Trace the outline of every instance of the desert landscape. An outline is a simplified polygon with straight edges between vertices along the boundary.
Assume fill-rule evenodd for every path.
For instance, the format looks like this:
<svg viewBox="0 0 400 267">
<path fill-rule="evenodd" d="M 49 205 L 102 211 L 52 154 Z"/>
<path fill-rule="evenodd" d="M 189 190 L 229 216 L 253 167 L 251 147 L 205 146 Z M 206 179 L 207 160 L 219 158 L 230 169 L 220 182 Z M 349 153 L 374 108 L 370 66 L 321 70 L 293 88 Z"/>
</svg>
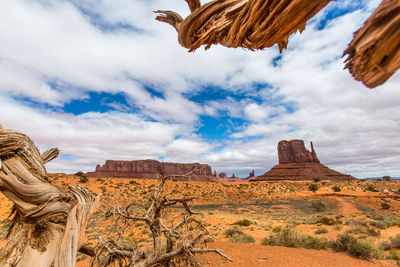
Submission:
<svg viewBox="0 0 400 267">
<path fill-rule="evenodd" d="M 172 197 L 194 196 L 195 200 L 190 204 L 195 211 L 201 212 L 200 218 L 204 221 L 207 228 L 217 239 L 208 246 L 223 249 L 225 254 L 235 261 L 230 262 L 221 258 L 217 255 L 208 255 L 200 259 L 208 266 L 252 266 L 256 264 L 263 266 L 320 266 L 324 264 L 328 266 L 395 266 L 399 259 L 400 217 L 400 183 L 396 181 L 378 181 L 359 180 L 355 181 L 319 181 L 239 182 L 203 182 L 167 181 L 165 193 Z M 89 178 L 88 182 L 80 183 L 80 176 L 51 173 L 49 180 L 55 185 L 66 190 L 68 185 L 76 185 L 81 184 L 97 194 L 102 194 L 105 201 L 114 204 L 117 197 L 124 203 L 132 202 L 142 205 L 145 197 L 143 192 L 157 185 L 157 180 L 113 178 Z M 90 244 L 96 245 L 98 235 L 105 235 L 114 222 L 112 216 L 107 216 L 107 208 L 104 205 L 94 213 L 86 232 Z M 353 255 L 343 252 L 335 252 L 326 245 L 327 241 L 337 240 L 339 236 L 347 233 L 372 247 L 360 249 L 360 255 Z M 151 234 L 145 226 L 138 223 L 128 230 L 126 237 L 131 241 L 144 245 L 151 243 Z M 286 231 L 317 238 L 315 249 L 303 248 L 300 241 L 288 241 L 286 245 L 283 240 L 277 238 Z M 9 221 L 8 217 L 12 204 L 2 194 L 1 226 L 2 245 L 6 242 L 6 234 Z M 90 257 L 79 252 L 77 266 L 89 266 Z M 182 211 L 178 207 L 171 207 L 171 217 Z M 309 189 L 311 183 L 319 186 L 315 193 Z M 241 233 L 230 236 L 230 232 Z M 277 246 L 273 242 L 283 242 Z M 336 188 L 340 188 L 340 192 L 335 192 Z"/>
<path fill-rule="evenodd" d="M 0 2 L 0 203 L 0 267 L 241 267 L 400 266 L 400 108 L 400 0 L 189 0 L 181 1 L 150 0 L 140 1 L 14 0 Z"/>
</svg>

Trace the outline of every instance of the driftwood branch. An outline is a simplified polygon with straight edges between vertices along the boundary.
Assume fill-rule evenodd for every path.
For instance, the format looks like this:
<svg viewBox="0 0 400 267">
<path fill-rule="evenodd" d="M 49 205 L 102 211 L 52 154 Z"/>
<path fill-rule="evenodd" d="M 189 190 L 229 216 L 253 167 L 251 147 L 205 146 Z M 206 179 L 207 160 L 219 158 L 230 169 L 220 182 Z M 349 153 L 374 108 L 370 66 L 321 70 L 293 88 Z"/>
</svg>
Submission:
<svg viewBox="0 0 400 267">
<path fill-rule="evenodd" d="M 356 80 L 362 81 L 366 87 L 373 88 L 386 82 L 400 67 L 400 0 L 383 0 L 381 4 L 365 22 L 362 28 L 355 33 L 352 41 L 344 52 L 344 55 L 348 55 L 345 66 Z"/>
<path fill-rule="evenodd" d="M 10 130 L 6 130 L 0 127 L 0 157 L 2 164 L 0 171 L 0 189 L 3 194 L 14 203 L 12 223 L 8 233 L 8 242 L 0 254 L 0 266 L 36 266 L 51 267 L 64 267 L 75 266 L 77 250 L 82 250 L 91 253 L 86 246 L 85 232 L 87 224 L 101 196 L 95 196 L 88 190 L 79 186 L 70 188 L 69 192 L 63 192 L 47 182 L 47 173 L 44 164 L 58 157 L 59 151 L 56 147 L 41 154 L 31 139 L 27 135 Z"/>
<path fill-rule="evenodd" d="M 298 31 L 302 32 L 305 28 L 307 21 L 328 4 L 332 0 L 267 0 L 215 0 L 202 6 L 198 0 L 186 0 L 192 13 L 188 17 L 183 20 L 179 14 L 171 11 L 154 11 L 160 15 L 156 17 L 157 20 L 171 24 L 178 31 L 178 41 L 183 47 L 188 48 L 190 52 L 194 51 L 202 45 L 207 49 L 214 44 L 221 44 L 227 47 L 241 47 L 252 50 L 261 49 L 278 44 L 281 52 L 287 46 L 289 36 Z"/>
</svg>

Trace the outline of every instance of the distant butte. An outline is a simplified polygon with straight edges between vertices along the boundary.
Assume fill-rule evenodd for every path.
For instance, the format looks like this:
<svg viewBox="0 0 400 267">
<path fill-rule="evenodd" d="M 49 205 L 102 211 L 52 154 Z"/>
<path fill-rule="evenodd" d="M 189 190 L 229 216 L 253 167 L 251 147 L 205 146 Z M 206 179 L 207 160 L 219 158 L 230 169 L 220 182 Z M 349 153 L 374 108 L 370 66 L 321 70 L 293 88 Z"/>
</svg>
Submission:
<svg viewBox="0 0 400 267">
<path fill-rule="evenodd" d="M 279 164 L 273 167 L 271 170 L 260 176 L 250 179 L 250 181 L 260 181 L 283 180 L 311 180 L 315 178 L 319 178 L 322 180 L 352 180 L 357 179 L 352 176 L 335 171 L 320 163 L 311 141 L 311 151 L 306 149 L 303 140 L 293 140 L 289 141 L 283 140 L 278 143 L 278 150 Z"/>
<path fill-rule="evenodd" d="M 143 160 L 125 161 L 107 160 L 103 166 L 97 165 L 95 172 L 89 172 L 85 174 L 90 177 L 102 177 L 125 178 L 155 179 L 165 175 L 184 175 L 194 170 L 194 174 L 197 176 L 179 177 L 173 178 L 177 180 L 210 181 L 216 181 L 220 180 L 212 175 L 212 171 L 210 166 L 206 164 L 194 163 L 178 163 L 160 162 L 156 160 Z"/>
</svg>

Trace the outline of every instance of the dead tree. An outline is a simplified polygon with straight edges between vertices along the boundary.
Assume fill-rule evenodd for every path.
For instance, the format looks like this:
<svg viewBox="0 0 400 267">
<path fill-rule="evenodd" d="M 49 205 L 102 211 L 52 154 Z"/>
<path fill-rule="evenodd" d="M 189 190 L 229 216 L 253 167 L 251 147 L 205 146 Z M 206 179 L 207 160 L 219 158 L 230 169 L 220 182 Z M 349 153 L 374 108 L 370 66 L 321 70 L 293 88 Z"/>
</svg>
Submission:
<svg viewBox="0 0 400 267">
<path fill-rule="evenodd" d="M 188 3 L 191 13 L 188 17 L 184 19 L 177 13 L 170 11 L 155 11 L 160 14 L 156 19 L 170 24 L 177 30 L 179 43 L 191 52 L 203 45 L 208 49 L 212 44 L 222 44 L 223 46 L 236 48 L 241 47 L 251 50 L 262 49 L 278 44 L 280 51 L 287 47 L 289 36 L 299 30 L 301 32 L 305 29 L 307 21 L 328 4 L 332 0 L 229 0 L 215 0 L 206 4 L 201 6 L 200 0 L 184 0 Z"/>
<path fill-rule="evenodd" d="M 41 154 L 31 139 L 24 134 L 11 130 L 5 130 L 0 126 L 0 157 L 2 164 L 0 171 L 0 190 L 6 197 L 14 203 L 11 215 L 11 224 L 7 236 L 8 242 L 0 253 L 0 266 L 10 266 L 73 267 L 76 263 L 76 252 L 80 250 L 93 255 L 93 250 L 86 246 L 85 231 L 89 220 L 101 196 L 95 196 L 88 190 L 79 186 L 69 188 L 69 192 L 63 192 L 48 182 L 45 164 L 58 156 L 60 150 L 53 148 Z"/>
<path fill-rule="evenodd" d="M 195 199 L 192 197 L 176 198 L 170 198 L 164 194 L 164 185 L 167 180 L 176 176 L 168 175 L 161 178 L 158 188 L 149 191 L 150 196 L 145 206 L 149 207 L 142 213 L 135 211 L 136 203 L 131 203 L 124 207 L 120 207 L 119 202 L 114 206 L 107 204 L 108 210 L 114 217 L 113 235 L 107 238 L 98 237 L 99 242 L 95 257 L 91 260 L 91 266 L 109 266 L 111 265 L 123 267 L 132 266 L 138 267 L 169 266 L 202 266 L 196 257 L 197 254 L 211 253 L 215 253 L 228 260 L 233 261 L 225 256 L 220 249 L 211 249 L 206 246 L 207 241 L 214 238 L 204 226 L 201 220 L 196 217 L 199 213 L 193 212 L 187 203 Z M 152 238 L 152 244 L 150 247 L 140 248 L 137 244 L 131 245 L 124 238 L 128 227 L 138 222 L 142 222 L 150 229 Z M 173 220 L 167 212 L 167 208 L 176 205 L 182 205 L 184 209 L 184 215 L 177 220 Z"/>
<path fill-rule="evenodd" d="M 355 79 L 363 82 L 366 87 L 373 88 L 386 82 L 400 67 L 400 0 L 383 0 L 380 5 L 366 21 L 361 29 L 356 32 L 352 41 L 344 52 L 344 55 L 348 55 L 345 68 L 347 68 Z"/>
</svg>

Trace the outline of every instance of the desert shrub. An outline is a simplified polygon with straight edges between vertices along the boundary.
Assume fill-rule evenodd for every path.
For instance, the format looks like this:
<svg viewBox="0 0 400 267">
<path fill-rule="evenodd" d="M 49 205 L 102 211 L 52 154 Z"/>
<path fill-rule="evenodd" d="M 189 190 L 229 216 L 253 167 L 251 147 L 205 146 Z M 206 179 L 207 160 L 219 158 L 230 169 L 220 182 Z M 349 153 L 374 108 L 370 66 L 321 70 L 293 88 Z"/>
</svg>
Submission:
<svg viewBox="0 0 400 267">
<path fill-rule="evenodd" d="M 376 187 L 372 185 L 368 185 L 365 189 L 365 190 L 373 192 L 379 192 L 378 188 L 377 190 Z"/>
<path fill-rule="evenodd" d="M 336 185 L 332 187 L 332 190 L 335 192 L 340 192 L 342 190 L 341 187 L 340 187 Z"/>
<path fill-rule="evenodd" d="M 253 237 L 243 232 L 236 228 L 230 228 L 225 231 L 225 236 L 228 237 L 230 242 L 237 243 L 254 243 L 255 241 Z"/>
<path fill-rule="evenodd" d="M 308 187 L 309 190 L 313 192 L 316 192 L 319 188 L 317 184 L 310 184 Z"/>
<path fill-rule="evenodd" d="M 233 223 L 232 225 L 245 226 L 249 226 L 253 224 L 254 223 L 249 220 L 245 219 L 242 220 L 240 220 Z"/>
<path fill-rule="evenodd" d="M 281 231 L 264 238 L 260 241 L 262 245 L 281 246 L 298 248 L 319 249 L 327 249 L 329 245 L 329 241 L 327 239 L 314 237 L 300 234 L 294 230 L 288 227 L 286 227 Z"/>
<path fill-rule="evenodd" d="M 387 240 L 382 241 L 379 245 L 379 246 L 381 249 L 387 251 L 385 250 L 390 250 L 391 248 L 391 242 Z"/>
<path fill-rule="evenodd" d="M 280 226 L 276 226 L 272 228 L 272 231 L 275 233 L 282 231 L 282 227 Z"/>
<path fill-rule="evenodd" d="M 226 230 L 224 234 L 227 237 L 231 237 L 236 234 L 242 234 L 243 232 L 236 228 L 230 228 Z"/>
<path fill-rule="evenodd" d="M 391 246 L 392 248 L 396 248 L 399 249 L 400 247 L 400 234 L 396 235 L 395 237 L 391 237 L 390 240 Z"/>
<path fill-rule="evenodd" d="M 400 252 L 397 251 L 392 249 L 391 251 L 390 249 L 389 256 L 390 254 L 390 259 L 397 261 L 400 261 Z M 399 263 L 398 264 L 399 266 Z"/>
<path fill-rule="evenodd" d="M 316 177 L 312 179 L 314 180 L 312 181 L 316 182 L 320 182 L 322 180 L 318 177 Z"/>
<path fill-rule="evenodd" d="M 253 237 L 247 234 L 242 232 L 243 233 L 238 234 L 234 234 L 233 236 L 229 238 L 229 241 L 235 243 L 254 243 L 255 241 Z"/>
<path fill-rule="evenodd" d="M 371 221 L 369 225 L 374 226 L 381 229 L 386 229 L 393 226 L 400 226 L 400 220 L 396 218 L 388 217 L 376 216 L 372 218 L 376 221 Z"/>
<path fill-rule="evenodd" d="M 381 208 L 386 210 L 391 208 L 391 206 L 387 203 L 381 203 Z"/>
<path fill-rule="evenodd" d="M 82 171 L 78 171 L 78 172 L 74 174 L 79 177 L 80 177 L 80 178 L 79 182 L 82 183 L 86 183 L 88 182 L 88 178 Z"/>
<path fill-rule="evenodd" d="M 391 181 L 391 177 L 389 176 L 384 176 L 383 175 L 382 180 L 387 181 Z"/>
<path fill-rule="evenodd" d="M 362 241 L 357 240 L 355 237 L 347 234 L 343 234 L 345 235 L 339 235 L 336 241 L 332 243 L 332 247 L 335 251 L 340 252 L 345 252 L 356 257 L 369 260 L 377 256 L 377 248 L 370 244 Z"/>
<path fill-rule="evenodd" d="M 316 230 L 315 233 L 316 234 L 323 234 L 328 233 L 328 229 L 324 228 L 320 228 Z"/>
<path fill-rule="evenodd" d="M 335 225 L 344 223 L 339 219 L 325 216 L 324 216 L 320 218 L 316 221 L 316 223 L 320 223 L 326 225 Z"/>
<path fill-rule="evenodd" d="M 343 229 L 344 228 L 340 225 L 335 225 L 333 228 L 334 230 L 339 231 Z"/>
</svg>

